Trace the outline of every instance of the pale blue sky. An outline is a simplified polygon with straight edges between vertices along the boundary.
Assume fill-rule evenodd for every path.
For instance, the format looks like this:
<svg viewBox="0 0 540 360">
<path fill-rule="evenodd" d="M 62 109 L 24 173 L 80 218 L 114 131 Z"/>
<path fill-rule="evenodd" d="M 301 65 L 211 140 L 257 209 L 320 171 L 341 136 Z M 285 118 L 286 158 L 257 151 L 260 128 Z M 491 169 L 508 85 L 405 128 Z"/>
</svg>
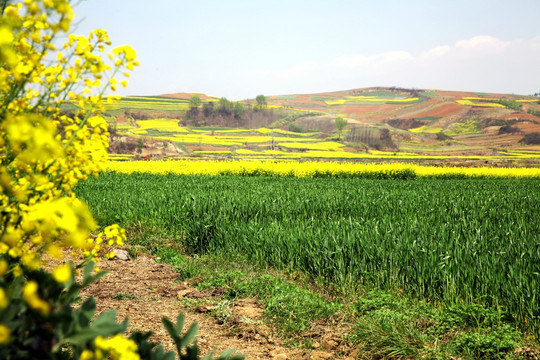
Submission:
<svg viewBox="0 0 540 360">
<path fill-rule="evenodd" d="M 122 95 L 154 95 L 176 92 L 199 92 L 235 100 L 254 97 L 258 94 L 272 95 L 331 91 L 374 86 L 392 86 L 528 94 L 540 92 L 540 0 L 413 0 L 357 1 L 347 0 L 244 0 L 145 0 L 85 0 L 75 7 L 77 26 L 75 33 L 84 34 L 95 28 L 107 29 L 114 45 L 130 44 L 137 51 L 141 66 L 135 70 L 128 89 L 120 91 Z"/>
</svg>

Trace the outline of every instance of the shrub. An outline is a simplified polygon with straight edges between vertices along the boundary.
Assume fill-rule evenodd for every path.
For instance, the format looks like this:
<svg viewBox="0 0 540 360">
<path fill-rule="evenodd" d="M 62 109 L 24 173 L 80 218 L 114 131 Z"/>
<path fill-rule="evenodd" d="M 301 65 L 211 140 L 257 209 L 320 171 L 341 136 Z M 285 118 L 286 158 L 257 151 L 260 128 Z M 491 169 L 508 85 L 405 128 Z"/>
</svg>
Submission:
<svg viewBox="0 0 540 360">
<path fill-rule="evenodd" d="M 304 131 L 303 128 L 293 123 L 289 124 L 289 131 L 298 133 L 302 133 Z"/>
<path fill-rule="evenodd" d="M 540 132 L 534 132 L 532 133 L 526 134 L 519 142 L 519 143 L 523 143 L 529 145 L 539 145 L 540 143 Z"/>
<path fill-rule="evenodd" d="M 440 132 L 436 134 L 436 139 L 439 141 L 443 141 L 450 140 L 454 139 L 452 137 L 446 134 L 441 131 L 442 132 Z"/>
<path fill-rule="evenodd" d="M 503 125 L 505 126 L 501 126 L 498 132 L 499 135 L 506 134 L 513 134 L 521 132 L 520 129 L 510 125 Z"/>
</svg>

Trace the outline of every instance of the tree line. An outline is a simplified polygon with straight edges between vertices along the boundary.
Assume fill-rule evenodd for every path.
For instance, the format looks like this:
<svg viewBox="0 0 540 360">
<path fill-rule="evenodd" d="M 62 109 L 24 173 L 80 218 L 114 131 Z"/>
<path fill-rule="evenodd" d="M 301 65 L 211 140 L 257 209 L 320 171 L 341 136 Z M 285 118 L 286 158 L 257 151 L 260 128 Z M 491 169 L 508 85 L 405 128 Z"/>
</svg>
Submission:
<svg viewBox="0 0 540 360">
<path fill-rule="evenodd" d="M 253 117 L 253 113 L 264 113 L 268 112 L 267 105 L 267 101 L 265 95 L 258 95 L 255 100 L 256 104 L 247 103 L 238 101 L 236 102 L 231 101 L 224 97 L 220 98 L 217 102 L 211 101 L 203 103 L 202 99 L 199 96 L 195 95 L 189 99 L 189 109 L 186 113 L 184 118 L 181 122 L 183 126 L 201 126 L 210 125 L 245 126 L 250 118 Z"/>
</svg>

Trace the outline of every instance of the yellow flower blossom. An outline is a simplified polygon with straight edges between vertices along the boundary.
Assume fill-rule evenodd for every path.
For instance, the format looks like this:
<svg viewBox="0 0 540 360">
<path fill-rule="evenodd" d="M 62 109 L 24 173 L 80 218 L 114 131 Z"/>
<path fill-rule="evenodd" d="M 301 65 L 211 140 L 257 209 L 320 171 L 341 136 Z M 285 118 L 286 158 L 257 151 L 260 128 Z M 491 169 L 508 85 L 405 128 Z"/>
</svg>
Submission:
<svg viewBox="0 0 540 360">
<path fill-rule="evenodd" d="M 60 283 L 64 283 L 68 282 L 71 278 L 71 268 L 68 264 L 64 264 L 57 267 L 53 270 L 52 274 L 55 280 Z"/>
<path fill-rule="evenodd" d="M 6 45 L 10 45 L 14 40 L 14 38 L 13 34 L 11 30 L 8 26 L 4 25 L 0 27 L 0 46 Z"/>
<path fill-rule="evenodd" d="M 4 289 L 0 287 L 0 309 L 3 309 L 7 307 L 8 303 L 8 298 L 6 294 Z"/>
<path fill-rule="evenodd" d="M 0 276 L 3 276 L 7 271 L 9 269 L 9 265 L 7 261 L 3 259 L 0 259 Z"/>
<path fill-rule="evenodd" d="M 123 45 L 116 48 L 112 50 L 113 54 L 118 56 L 124 54 L 127 61 L 132 61 L 136 59 L 136 54 L 134 50 L 131 46 L 127 45 Z"/>
<path fill-rule="evenodd" d="M 118 334 L 108 339 L 103 338 L 102 336 L 98 336 L 95 340 L 94 345 L 95 343 L 97 358 L 103 358 L 106 354 L 113 360 L 139 360 L 140 358 L 137 352 L 137 345 L 133 341 L 126 338 L 119 334 Z"/>
<path fill-rule="evenodd" d="M 13 273 L 15 277 L 18 277 L 22 275 L 23 274 L 23 270 L 22 270 L 21 266 L 15 266 L 13 269 Z"/>
<path fill-rule="evenodd" d="M 11 333 L 10 329 L 5 325 L 0 323 L 0 344 L 5 344 L 9 341 Z"/>
<path fill-rule="evenodd" d="M 81 354 L 79 358 L 81 360 L 95 360 L 96 358 L 93 352 L 89 350 L 84 350 Z"/>
<path fill-rule="evenodd" d="M 32 280 L 25 284 L 22 291 L 22 295 L 25 302 L 33 309 L 37 311 L 44 316 L 49 316 L 51 309 L 49 303 L 41 299 L 38 294 L 38 283 Z"/>
</svg>

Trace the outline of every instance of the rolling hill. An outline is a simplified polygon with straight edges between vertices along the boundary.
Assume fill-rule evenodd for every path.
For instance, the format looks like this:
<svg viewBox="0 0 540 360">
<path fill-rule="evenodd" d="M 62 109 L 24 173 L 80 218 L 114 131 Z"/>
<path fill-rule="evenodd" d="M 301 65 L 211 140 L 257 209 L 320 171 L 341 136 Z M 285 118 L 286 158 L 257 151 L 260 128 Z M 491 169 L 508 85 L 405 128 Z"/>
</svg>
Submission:
<svg viewBox="0 0 540 360">
<path fill-rule="evenodd" d="M 143 97 L 126 97 L 106 109 L 111 123 L 116 124 L 116 134 L 128 142 L 143 137 L 147 154 L 158 156 L 186 155 L 207 156 L 251 156 L 268 158 L 349 159 L 364 159 L 366 154 L 389 153 L 393 156 L 419 156 L 429 159 L 461 157 L 532 160 L 540 158 L 540 101 L 539 97 L 501 94 L 376 87 L 324 93 L 268 96 L 266 105 L 260 107 L 254 99 L 234 102 L 202 94 L 182 93 Z M 338 116 L 348 121 L 342 135 L 336 131 L 335 120 Z M 190 110 L 189 99 L 196 94 L 201 100 L 200 108 Z M 173 144 L 167 151 L 164 141 Z M 156 147 L 163 147 L 158 151 L 149 151 Z M 156 119 L 163 119 L 158 123 L 151 123 Z M 113 146 L 113 152 L 121 152 Z M 320 151 L 334 151 L 324 154 Z"/>
</svg>

